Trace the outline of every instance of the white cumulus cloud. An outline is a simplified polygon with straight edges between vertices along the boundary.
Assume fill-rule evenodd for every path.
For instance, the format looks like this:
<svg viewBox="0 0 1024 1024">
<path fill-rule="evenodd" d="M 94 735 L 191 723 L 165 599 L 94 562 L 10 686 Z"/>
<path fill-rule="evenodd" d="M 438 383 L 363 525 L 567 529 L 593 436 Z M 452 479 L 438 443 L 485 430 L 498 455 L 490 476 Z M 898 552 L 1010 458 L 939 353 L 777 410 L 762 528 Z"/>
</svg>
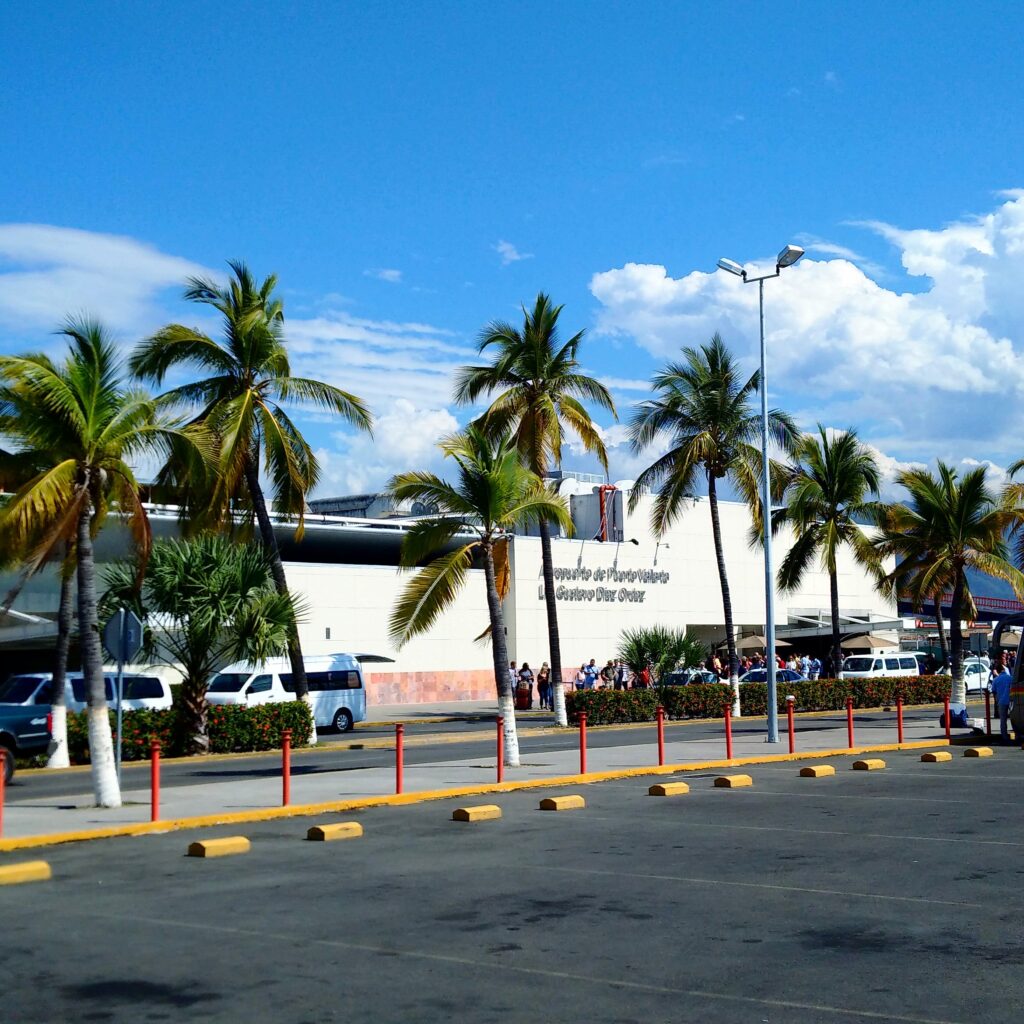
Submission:
<svg viewBox="0 0 1024 1024">
<path fill-rule="evenodd" d="M 923 291 L 884 288 L 847 258 L 816 260 L 810 256 L 765 285 L 770 391 L 773 401 L 795 411 L 802 420 L 841 419 L 859 427 L 861 435 L 898 456 L 929 460 L 937 451 L 982 452 L 997 457 L 1019 444 L 1009 411 L 1024 398 L 1024 356 L 1020 340 L 1024 326 L 1024 295 L 1018 285 L 1024 273 L 1024 198 L 1014 195 L 990 214 L 932 230 L 905 230 L 878 223 L 869 226 L 899 248 L 907 274 L 923 279 Z M 700 345 L 718 330 L 733 349 L 752 363 L 758 347 L 758 290 L 729 274 L 695 271 L 675 279 L 660 265 L 630 263 L 593 275 L 590 289 L 599 302 L 596 333 L 631 338 L 659 359 L 675 355 L 683 345 Z"/>
<path fill-rule="evenodd" d="M 444 459 L 436 444 L 441 437 L 458 430 L 458 421 L 447 408 L 424 408 L 405 398 L 399 398 L 375 420 L 373 439 L 365 435 L 340 432 L 334 434 L 335 447 L 318 449 L 317 454 L 322 470 L 317 496 L 334 496 L 342 494 L 371 492 L 383 488 L 394 474 L 414 470 L 430 470 L 445 474 Z"/>
<path fill-rule="evenodd" d="M 160 297 L 172 289 L 180 293 L 188 276 L 216 276 L 214 272 L 190 260 L 160 252 L 157 248 L 129 237 L 41 224 L 1 224 L 0 229 L 0 324 L 17 329 L 53 330 L 67 315 L 89 314 L 101 318 L 106 325 L 118 331 L 140 331 L 154 326 L 161 321 Z"/>
<path fill-rule="evenodd" d="M 504 240 L 500 240 L 492 247 L 500 256 L 503 265 L 508 265 L 515 262 L 533 258 L 533 254 L 520 252 L 514 244 Z"/>
<path fill-rule="evenodd" d="M 366 276 L 389 283 L 402 283 L 403 272 L 399 269 L 389 268 L 376 268 L 363 271 L 365 277 Z"/>
</svg>

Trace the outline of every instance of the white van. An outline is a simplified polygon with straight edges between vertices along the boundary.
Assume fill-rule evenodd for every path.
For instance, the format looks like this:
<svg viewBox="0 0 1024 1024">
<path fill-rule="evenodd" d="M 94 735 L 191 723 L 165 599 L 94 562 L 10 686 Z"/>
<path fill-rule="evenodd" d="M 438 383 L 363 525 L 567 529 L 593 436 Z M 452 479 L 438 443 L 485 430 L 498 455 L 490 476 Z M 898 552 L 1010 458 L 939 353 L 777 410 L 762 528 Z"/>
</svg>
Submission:
<svg viewBox="0 0 1024 1024">
<path fill-rule="evenodd" d="M 848 679 L 893 677 L 902 676 L 917 676 L 921 674 L 917 658 L 913 652 L 892 652 L 884 654 L 852 655 L 845 658 L 843 664 L 843 676 Z"/>
<path fill-rule="evenodd" d="M 126 671 L 123 676 L 123 710 L 166 710 L 172 706 L 172 696 L 168 683 L 155 675 Z M 52 673 L 21 673 L 9 678 L 0 686 L 0 703 L 24 705 L 49 705 Z M 67 673 L 65 685 L 65 702 L 69 712 L 80 712 L 87 707 L 86 686 L 81 672 Z M 116 707 L 117 678 L 116 670 L 104 668 L 105 694 L 109 707 Z"/>
<path fill-rule="evenodd" d="M 360 664 L 353 655 L 339 653 L 330 655 L 305 657 L 304 661 L 315 724 L 319 728 L 331 727 L 342 732 L 350 730 L 356 722 L 366 720 L 365 688 Z M 296 699 L 289 658 L 283 657 L 269 660 L 258 669 L 252 663 L 240 662 L 228 666 L 209 682 L 206 700 L 211 704 L 253 706 L 262 704 L 292 701 Z"/>
</svg>

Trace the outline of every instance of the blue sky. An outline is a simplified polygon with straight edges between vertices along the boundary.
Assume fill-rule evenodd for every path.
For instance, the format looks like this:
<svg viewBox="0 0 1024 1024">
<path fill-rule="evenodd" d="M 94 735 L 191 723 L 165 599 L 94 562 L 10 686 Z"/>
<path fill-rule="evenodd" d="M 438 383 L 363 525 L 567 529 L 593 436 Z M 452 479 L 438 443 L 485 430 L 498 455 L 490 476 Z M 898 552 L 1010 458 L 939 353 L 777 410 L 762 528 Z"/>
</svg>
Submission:
<svg viewBox="0 0 1024 1024">
<path fill-rule="evenodd" d="M 611 384 L 625 416 L 659 361 L 719 330 L 745 360 L 756 352 L 756 290 L 712 270 L 719 256 L 762 261 L 791 240 L 808 247 L 804 262 L 767 287 L 771 395 L 807 425 L 855 426 L 878 450 L 888 473 L 909 462 L 989 460 L 998 468 L 1024 454 L 1011 415 L 1024 390 L 1021 332 L 1024 321 L 1024 181 L 1015 7 L 1005 4 L 721 5 L 573 3 L 447 4 L 238 3 L 234 5 L 12 2 L 4 11 L 5 61 L 0 73 L 4 153 L 0 166 L 0 351 L 54 345 L 50 332 L 68 311 L 101 316 L 127 345 L 169 319 L 198 320 L 178 299 L 181 279 L 243 257 L 257 273 L 278 272 L 297 369 L 365 395 L 380 418 L 374 445 L 313 417 L 305 421 L 325 468 L 321 494 L 380 486 L 396 470 L 436 464 L 432 440 L 466 417 L 447 397 L 450 368 L 468 361 L 477 329 L 543 290 L 565 305 L 564 326 L 588 329 L 584 363 Z M 640 463 L 608 421 L 613 479 L 633 476 Z"/>
</svg>

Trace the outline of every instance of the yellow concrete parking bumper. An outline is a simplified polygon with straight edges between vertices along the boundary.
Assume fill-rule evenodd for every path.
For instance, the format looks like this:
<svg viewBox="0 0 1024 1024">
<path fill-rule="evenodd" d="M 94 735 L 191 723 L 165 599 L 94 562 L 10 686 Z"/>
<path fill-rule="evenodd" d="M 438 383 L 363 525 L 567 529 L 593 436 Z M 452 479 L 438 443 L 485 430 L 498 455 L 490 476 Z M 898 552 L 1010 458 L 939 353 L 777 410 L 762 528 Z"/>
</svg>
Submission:
<svg viewBox="0 0 1024 1024">
<path fill-rule="evenodd" d="M 650 786 L 648 792 L 649 796 L 657 796 L 664 797 L 688 794 L 690 790 L 689 784 L 682 782 L 671 782 L 669 783 L 661 783 Z"/>
<path fill-rule="evenodd" d="M 753 781 L 751 776 L 746 774 L 736 774 L 738 775 L 721 776 L 717 777 L 714 782 L 714 786 L 718 788 L 736 788 L 749 787 L 753 785 Z"/>
<path fill-rule="evenodd" d="M 971 758 L 977 758 L 990 757 L 994 756 L 993 750 L 989 747 L 972 747 L 965 750 L 963 756 Z"/>
<path fill-rule="evenodd" d="M 952 754 L 947 751 L 933 751 L 924 753 L 920 757 L 921 762 L 928 763 L 938 763 L 947 762 L 952 760 Z"/>
<path fill-rule="evenodd" d="M 341 822 L 314 826 L 308 829 L 306 839 L 312 841 L 333 841 L 361 837 L 363 833 L 363 826 L 357 822 Z"/>
<path fill-rule="evenodd" d="M 474 822 L 499 819 L 502 817 L 502 811 L 500 806 L 491 804 L 462 807 L 455 809 L 452 815 L 452 820 L 463 822 Z"/>
<path fill-rule="evenodd" d="M 251 846 L 249 838 L 242 836 L 227 837 L 197 841 L 190 844 L 187 851 L 187 856 L 201 858 L 213 858 L 240 854 L 249 852 Z"/>
<path fill-rule="evenodd" d="M 867 771 L 881 770 L 886 768 L 886 761 L 876 758 L 869 758 L 855 761 L 852 765 L 852 770 Z"/>
<path fill-rule="evenodd" d="M 585 806 L 585 801 L 583 797 L 579 795 L 563 795 L 565 796 L 549 797 L 541 800 L 539 806 L 539 810 L 550 811 L 561 811 L 584 808 Z"/>
<path fill-rule="evenodd" d="M 16 864 L 0 866 L 0 885 L 20 884 L 28 882 L 48 880 L 52 877 L 50 865 L 44 861 L 29 861 Z"/>
<path fill-rule="evenodd" d="M 799 773 L 800 777 L 811 778 L 818 778 L 831 776 L 835 776 L 835 768 L 830 765 L 823 764 L 802 767 Z"/>
</svg>

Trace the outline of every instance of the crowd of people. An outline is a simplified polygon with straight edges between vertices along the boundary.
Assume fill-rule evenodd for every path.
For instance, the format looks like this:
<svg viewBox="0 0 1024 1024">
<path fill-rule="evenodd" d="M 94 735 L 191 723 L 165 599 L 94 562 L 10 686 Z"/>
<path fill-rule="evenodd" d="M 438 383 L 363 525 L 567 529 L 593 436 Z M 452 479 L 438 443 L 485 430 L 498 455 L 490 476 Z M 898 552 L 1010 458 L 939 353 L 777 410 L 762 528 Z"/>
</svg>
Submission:
<svg viewBox="0 0 1024 1024">
<path fill-rule="evenodd" d="M 572 683 L 577 690 L 590 689 L 610 689 L 623 690 L 635 687 L 646 687 L 650 685 L 650 672 L 646 669 L 638 675 L 634 674 L 622 660 L 609 659 L 603 667 L 598 666 L 595 659 L 590 659 L 589 663 L 584 663 L 576 672 Z M 509 665 L 509 677 L 517 697 L 517 709 L 534 709 L 534 685 L 540 709 L 553 710 L 554 690 L 549 664 L 545 661 L 535 674 L 526 661 L 519 668 L 514 660 Z M 566 681 L 563 685 L 567 687 L 571 684 Z"/>
<path fill-rule="evenodd" d="M 601 666 L 592 658 L 576 670 L 572 678 L 565 681 L 565 687 L 574 686 L 575 690 L 648 688 L 653 684 L 649 667 L 636 674 L 620 659 L 609 659 Z M 509 667 L 509 677 L 517 698 L 517 709 L 534 709 L 534 686 L 540 709 L 553 710 L 554 691 L 549 664 L 545 661 L 536 672 L 524 661 L 520 667 L 512 660 Z M 801 680 L 833 679 L 837 673 L 830 653 L 821 658 L 815 655 L 793 652 L 784 657 L 776 655 L 777 667 L 795 672 Z M 723 659 L 715 652 L 704 661 L 704 670 L 723 681 L 729 680 L 728 659 Z M 767 668 L 766 656 L 760 653 L 739 658 L 739 675 Z M 935 659 L 930 653 L 922 670 L 924 674 L 933 674 L 940 669 Z M 1001 668 L 1012 669 L 1015 655 L 1010 652 L 998 663 Z"/>
</svg>

